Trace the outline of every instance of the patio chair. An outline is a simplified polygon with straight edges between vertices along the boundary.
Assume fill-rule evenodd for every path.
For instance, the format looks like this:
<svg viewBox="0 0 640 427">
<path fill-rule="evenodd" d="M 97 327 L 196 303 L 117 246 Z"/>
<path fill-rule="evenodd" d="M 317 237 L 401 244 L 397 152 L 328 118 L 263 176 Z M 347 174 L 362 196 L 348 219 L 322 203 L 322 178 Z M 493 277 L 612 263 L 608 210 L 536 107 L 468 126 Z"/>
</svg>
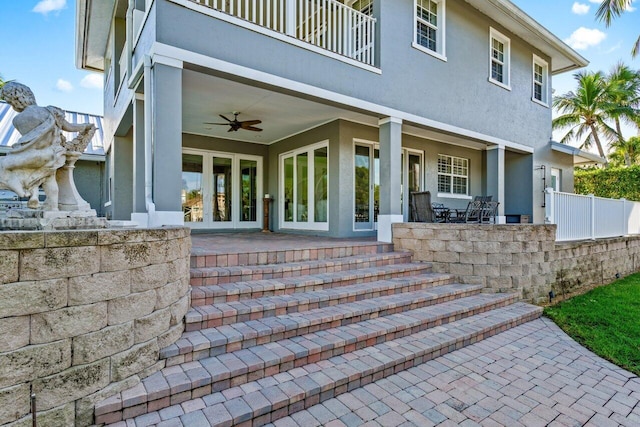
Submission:
<svg viewBox="0 0 640 427">
<path fill-rule="evenodd" d="M 498 212 L 499 202 L 490 201 L 485 202 L 481 212 L 480 223 L 486 224 L 491 223 L 495 224 Z"/>
<path fill-rule="evenodd" d="M 416 222 L 443 222 L 445 221 L 436 217 L 431 202 L 431 195 L 429 191 L 425 191 L 423 192 L 412 192 L 410 195 L 411 221 Z"/>
<path fill-rule="evenodd" d="M 485 202 L 477 201 L 470 201 L 467 206 L 465 212 L 458 214 L 455 218 L 451 218 L 451 222 L 462 223 L 480 223 L 482 219 L 483 215 L 483 209 Z"/>
<path fill-rule="evenodd" d="M 484 202 L 491 202 L 493 196 L 489 195 L 490 196 L 482 196 L 476 195 L 478 196 L 474 196 L 473 201 Z"/>
</svg>

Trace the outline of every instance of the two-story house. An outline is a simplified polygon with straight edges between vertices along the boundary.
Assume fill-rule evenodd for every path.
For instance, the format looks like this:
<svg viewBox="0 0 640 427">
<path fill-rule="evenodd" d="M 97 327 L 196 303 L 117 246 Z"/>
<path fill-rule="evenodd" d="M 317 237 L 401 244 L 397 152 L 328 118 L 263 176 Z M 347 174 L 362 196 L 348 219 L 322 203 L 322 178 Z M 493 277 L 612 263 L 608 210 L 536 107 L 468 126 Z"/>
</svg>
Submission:
<svg viewBox="0 0 640 427">
<path fill-rule="evenodd" d="M 551 76 L 586 66 L 586 60 L 508 0 L 77 0 L 77 66 L 105 73 L 105 146 L 107 150 L 107 198 L 113 219 L 133 219 L 144 225 L 183 224 L 205 229 L 260 229 L 263 224 L 263 203 L 270 203 L 273 230 L 321 233 L 331 236 L 378 235 L 380 240 L 390 241 L 392 223 L 408 220 L 410 192 L 430 190 L 433 201 L 462 209 L 474 195 L 492 195 L 499 203 L 499 214 L 526 214 L 543 223 L 543 179 L 571 192 L 574 157 L 587 155 L 551 142 Z"/>
</svg>

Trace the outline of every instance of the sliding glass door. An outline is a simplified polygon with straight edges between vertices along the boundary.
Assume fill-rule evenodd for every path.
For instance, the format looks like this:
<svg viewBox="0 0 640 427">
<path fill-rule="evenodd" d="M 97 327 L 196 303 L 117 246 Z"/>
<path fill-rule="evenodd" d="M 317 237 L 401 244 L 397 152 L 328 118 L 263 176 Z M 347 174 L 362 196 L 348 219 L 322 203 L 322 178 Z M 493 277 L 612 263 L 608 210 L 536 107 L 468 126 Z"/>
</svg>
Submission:
<svg viewBox="0 0 640 427">
<path fill-rule="evenodd" d="M 262 228 L 262 209 L 262 157 L 228 153 L 209 152 L 198 150 L 185 150 L 183 152 L 183 179 L 182 202 L 185 223 L 195 228 Z"/>
</svg>

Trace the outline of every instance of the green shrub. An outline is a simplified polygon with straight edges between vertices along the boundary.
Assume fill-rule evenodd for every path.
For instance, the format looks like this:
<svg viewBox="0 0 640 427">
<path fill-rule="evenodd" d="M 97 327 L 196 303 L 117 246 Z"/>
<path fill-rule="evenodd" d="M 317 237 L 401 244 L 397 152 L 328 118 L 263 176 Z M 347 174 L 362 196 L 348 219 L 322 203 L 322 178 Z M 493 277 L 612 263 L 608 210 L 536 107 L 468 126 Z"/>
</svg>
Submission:
<svg viewBox="0 0 640 427">
<path fill-rule="evenodd" d="M 640 165 L 634 165 L 630 167 L 584 170 L 576 169 L 574 175 L 574 190 L 576 194 L 594 194 L 595 196 L 615 199 L 624 198 L 629 200 L 640 201 Z"/>
</svg>

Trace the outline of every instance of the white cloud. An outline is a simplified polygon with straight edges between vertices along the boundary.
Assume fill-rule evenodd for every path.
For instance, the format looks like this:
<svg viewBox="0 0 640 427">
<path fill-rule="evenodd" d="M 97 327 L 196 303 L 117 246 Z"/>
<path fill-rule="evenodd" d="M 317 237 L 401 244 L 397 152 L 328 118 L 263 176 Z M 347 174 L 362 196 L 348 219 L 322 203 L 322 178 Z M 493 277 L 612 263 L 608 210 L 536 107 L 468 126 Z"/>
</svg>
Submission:
<svg viewBox="0 0 640 427">
<path fill-rule="evenodd" d="M 40 13 L 46 15 L 51 12 L 58 11 L 66 8 L 66 0 L 40 0 L 32 10 L 33 12 Z"/>
<path fill-rule="evenodd" d="M 589 29 L 584 27 L 580 27 L 572 33 L 570 37 L 564 40 L 568 45 L 577 50 L 585 50 L 590 47 L 596 46 L 602 42 L 606 37 L 605 33 L 597 29 Z"/>
<path fill-rule="evenodd" d="M 70 82 L 63 79 L 58 79 L 56 83 L 56 89 L 62 92 L 70 92 L 73 90 L 73 86 Z"/>
<path fill-rule="evenodd" d="M 591 7 L 587 4 L 583 4 L 578 2 L 574 2 L 572 8 L 572 12 L 575 14 L 580 15 L 584 15 L 588 13 Z"/>
<path fill-rule="evenodd" d="M 94 89 L 103 89 L 103 79 L 102 75 L 98 74 L 90 74 L 84 77 L 80 80 L 80 85 L 85 88 Z"/>
</svg>

